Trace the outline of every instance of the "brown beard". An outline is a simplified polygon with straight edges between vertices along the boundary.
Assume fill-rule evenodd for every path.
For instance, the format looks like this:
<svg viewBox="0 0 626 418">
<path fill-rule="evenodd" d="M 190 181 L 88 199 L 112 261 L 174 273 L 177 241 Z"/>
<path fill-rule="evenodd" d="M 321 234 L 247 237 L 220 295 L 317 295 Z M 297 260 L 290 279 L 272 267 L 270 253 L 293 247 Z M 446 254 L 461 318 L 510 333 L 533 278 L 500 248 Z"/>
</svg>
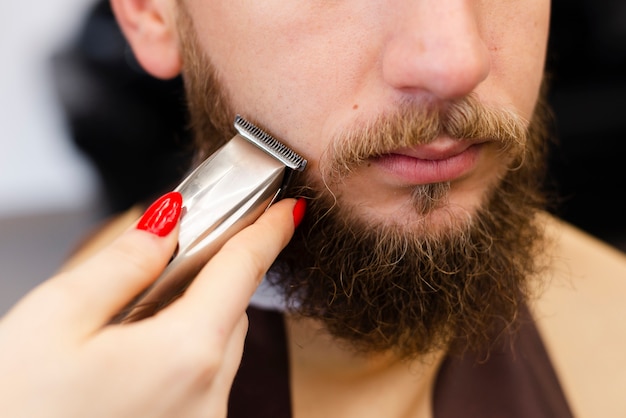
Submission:
<svg viewBox="0 0 626 418">
<path fill-rule="evenodd" d="M 528 280 L 540 270 L 537 261 L 543 245 L 542 232 L 533 219 L 543 204 L 541 189 L 546 132 L 544 121 L 548 113 L 541 100 L 528 128 L 507 111 L 486 108 L 471 96 L 458 103 L 407 112 L 403 110 L 368 124 L 362 129 L 330 142 L 340 146 L 327 152 L 328 158 L 320 161 L 320 173 L 305 173 L 296 177 L 290 195 L 310 198 L 307 214 L 291 242 L 275 262 L 271 283 L 283 291 L 291 314 L 321 320 L 332 335 L 347 342 L 357 352 L 365 353 L 391 350 L 401 357 L 415 357 L 444 347 L 459 350 L 483 348 L 493 342 L 493 337 L 514 323 L 518 310 L 529 295 Z M 423 218 L 417 227 L 392 221 L 376 222 L 363 220 L 333 187 L 345 181 L 371 158 L 398 147 L 430 141 L 442 132 L 461 138 L 488 138 L 499 143 L 510 168 L 485 195 L 481 208 L 463 219 L 452 219 L 447 228 L 430 228 L 429 220 L 433 213 L 445 211 L 450 184 L 416 185 L 410 196 L 416 214 Z M 181 4 L 179 17 L 184 58 L 184 75 L 192 122 L 200 158 L 206 157 L 232 135 L 233 110 L 214 69 L 197 42 L 191 20 Z"/>
<path fill-rule="evenodd" d="M 270 276 L 273 284 L 283 290 L 294 314 L 321 320 L 332 335 L 349 342 L 356 351 L 365 353 L 392 350 L 401 357 L 412 357 L 443 348 L 456 352 L 484 349 L 494 342 L 494 337 L 513 325 L 521 305 L 529 298 L 529 279 L 542 270 L 539 260 L 545 244 L 541 230 L 534 217 L 544 204 L 541 188 L 545 142 L 545 118 L 549 113 L 541 101 L 528 128 L 514 141 L 499 137 L 508 154 L 511 168 L 496 185 L 487 192 L 484 204 L 472 216 L 455 219 L 452 214 L 447 228 L 434 228 L 429 221 L 430 215 L 446 210 L 446 197 L 449 185 L 443 184 L 416 186 L 411 197 L 415 213 L 422 215 L 422 222 L 408 223 L 390 220 L 384 223 L 362 220 L 338 192 L 326 190 L 310 173 L 295 182 L 301 186 L 294 194 L 308 196 L 310 201 L 306 216 L 289 245 L 276 261 L 274 269 L 278 274 Z M 324 182 L 328 188 L 345 177 L 331 170 L 327 175 L 338 179 Z M 484 129 L 473 124 L 483 124 L 479 118 L 464 128 L 467 132 Z M 505 118 L 491 128 L 501 129 Z M 347 177 L 359 164 L 351 164 Z M 398 132 L 406 124 L 397 123 Z M 523 143 L 523 149 L 513 145 Z"/>
</svg>

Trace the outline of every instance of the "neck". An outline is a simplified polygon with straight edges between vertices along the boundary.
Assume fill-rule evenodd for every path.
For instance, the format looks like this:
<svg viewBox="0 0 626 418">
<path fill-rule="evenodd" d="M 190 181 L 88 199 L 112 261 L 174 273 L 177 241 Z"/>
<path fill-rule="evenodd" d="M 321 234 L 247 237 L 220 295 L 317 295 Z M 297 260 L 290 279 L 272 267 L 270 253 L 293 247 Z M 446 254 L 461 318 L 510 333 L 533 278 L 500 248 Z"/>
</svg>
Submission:
<svg viewBox="0 0 626 418">
<path fill-rule="evenodd" d="M 410 360 L 402 359 L 389 352 L 365 354 L 356 354 L 347 343 L 336 341 L 318 321 L 287 317 L 286 324 L 291 369 L 292 397 L 296 417 L 311 416 L 326 416 L 359 417 L 380 416 L 379 411 L 385 411 L 384 416 L 391 417 L 430 417 L 432 390 L 438 369 L 444 355 L 443 351 Z M 297 412 L 316 410 L 315 415 Z"/>
</svg>

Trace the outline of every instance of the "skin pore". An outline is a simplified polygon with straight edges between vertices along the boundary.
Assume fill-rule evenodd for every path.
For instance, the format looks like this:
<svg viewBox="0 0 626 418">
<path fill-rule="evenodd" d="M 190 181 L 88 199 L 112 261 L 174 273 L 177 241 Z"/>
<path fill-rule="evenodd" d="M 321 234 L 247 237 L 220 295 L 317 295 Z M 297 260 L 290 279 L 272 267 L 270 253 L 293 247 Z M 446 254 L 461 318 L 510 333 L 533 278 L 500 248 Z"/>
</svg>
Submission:
<svg viewBox="0 0 626 418">
<path fill-rule="evenodd" d="M 349 125 L 340 127 L 328 138 L 321 137 L 315 142 L 279 136 L 312 162 L 303 177 L 297 178 L 293 194 L 310 197 L 308 216 L 290 244 L 275 263 L 273 282 L 284 291 L 292 315 L 321 320 L 327 330 L 336 338 L 347 341 L 351 349 L 363 353 L 393 351 L 397 356 L 412 358 L 447 347 L 462 350 L 479 348 L 492 341 L 494 335 L 513 323 L 519 306 L 527 297 L 527 279 L 537 274 L 536 253 L 542 250 L 541 233 L 532 222 L 542 202 L 539 191 L 544 133 L 541 119 L 546 110 L 541 106 L 529 125 L 530 110 L 505 103 L 495 105 L 481 99 L 478 89 L 464 91 L 462 81 L 453 92 L 450 86 L 434 86 L 439 96 L 421 86 L 398 86 L 401 76 L 385 75 L 383 62 L 382 80 L 396 80 L 389 93 L 398 95 L 375 116 L 358 112 Z M 237 107 L 238 98 L 247 95 L 245 90 L 229 91 L 231 72 L 220 70 L 219 55 L 210 52 L 221 39 L 205 37 L 192 17 L 194 7 L 207 8 L 228 20 L 228 12 L 218 4 L 199 5 L 192 1 L 180 5 L 178 18 L 186 84 L 192 118 L 199 148 L 206 153 L 232 134 L 232 116 L 250 108 L 254 101 Z M 385 164 L 426 145 L 430 154 L 449 143 L 465 144 L 462 149 L 471 149 L 476 158 L 470 170 L 448 181 L 418 184 L 385 173 Z M 460 26 L 472 35 L 464 46 L 475 52 L 466 68 L 467 86 L 474 87 L 493 70 L 494 60 L 481 55 L 490 48 L 478 39 L 481 11 L 492 3 L 455 2 L 459 8 L 435 7 L 435 11 L 450 8 Z M 270 106 L 249 115 L 261 126 L 275 126 L 271 118 L 265 116 Z M 342 8 L 341 3 L 321 9 L 307 10 L 312 21 Z M 313 35 L 305 28 L 304 40 Z M 291 27 L 288 21 L 275 24 Z M 251 12 L 263 12 L 253 5 Z M 235 76 L 244 70 L 236 67 Z M 261 19 L 258 26 L 267 28 Z"/>
</svg>

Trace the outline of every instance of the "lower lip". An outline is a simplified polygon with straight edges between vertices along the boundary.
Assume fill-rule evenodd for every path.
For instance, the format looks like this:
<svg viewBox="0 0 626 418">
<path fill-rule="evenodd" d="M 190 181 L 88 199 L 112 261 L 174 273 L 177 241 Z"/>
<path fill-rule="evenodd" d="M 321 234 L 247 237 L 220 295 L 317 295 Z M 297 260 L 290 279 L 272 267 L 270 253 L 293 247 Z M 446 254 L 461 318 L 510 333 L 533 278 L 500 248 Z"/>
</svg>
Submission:
<svg viewBox="0 0 626 418">
<path fill-rule="evenodd" d="M 476 165 L 478 158 L 481 144 L 477 144 L 468 148 L 461 153 L 445 159 L 435 160 L 420 159 L 400 154 L 388 154 L 378 157 L 373 160 L 374 165 L 379 167 L 386 172 L 403 181 L 412 184 L 429 184 L 453 181 L 467 175 Z"/>
</svg>

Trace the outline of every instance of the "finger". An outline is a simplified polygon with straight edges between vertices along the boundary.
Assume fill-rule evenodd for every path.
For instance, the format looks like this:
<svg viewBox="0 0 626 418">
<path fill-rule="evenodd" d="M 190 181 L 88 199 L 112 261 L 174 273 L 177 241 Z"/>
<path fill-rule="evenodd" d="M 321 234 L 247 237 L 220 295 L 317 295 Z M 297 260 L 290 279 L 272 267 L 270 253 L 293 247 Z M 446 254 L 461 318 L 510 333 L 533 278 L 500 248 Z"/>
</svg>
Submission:
<svg viewBox="0 0 626 418">
<path fill-rule="evenodd" d="M 231 238 L 202 270 L 182 298 L 173 305 L 167 315 L 171 315 L 178 320 L 198 322 L 198 332 L 211 332 L 222 338 L 227 338 L 247 306 L 251 297 L 263 276 L 269 268 L 281 250 L 286 246 L 294 232 L 294 208 L 297 202 L 292 199 L 286 199 L 275 204 L 253 224 Z"/>
<path fill-rule="evenodd" d="M 26 303 L 35 305 L 40 315 L 67 323 L 75 333 L 90 332 L 104 324 L 156 278 L 166 265 L 176 245 L 178 219 L 180 215 L 181 205 L 180 195 L 167 194 L 150 207 L 136 225 L 125 232 L 106 248 L 89 259 L 70 270 L 65 271 L 36 290 Z"/>
</svg>

